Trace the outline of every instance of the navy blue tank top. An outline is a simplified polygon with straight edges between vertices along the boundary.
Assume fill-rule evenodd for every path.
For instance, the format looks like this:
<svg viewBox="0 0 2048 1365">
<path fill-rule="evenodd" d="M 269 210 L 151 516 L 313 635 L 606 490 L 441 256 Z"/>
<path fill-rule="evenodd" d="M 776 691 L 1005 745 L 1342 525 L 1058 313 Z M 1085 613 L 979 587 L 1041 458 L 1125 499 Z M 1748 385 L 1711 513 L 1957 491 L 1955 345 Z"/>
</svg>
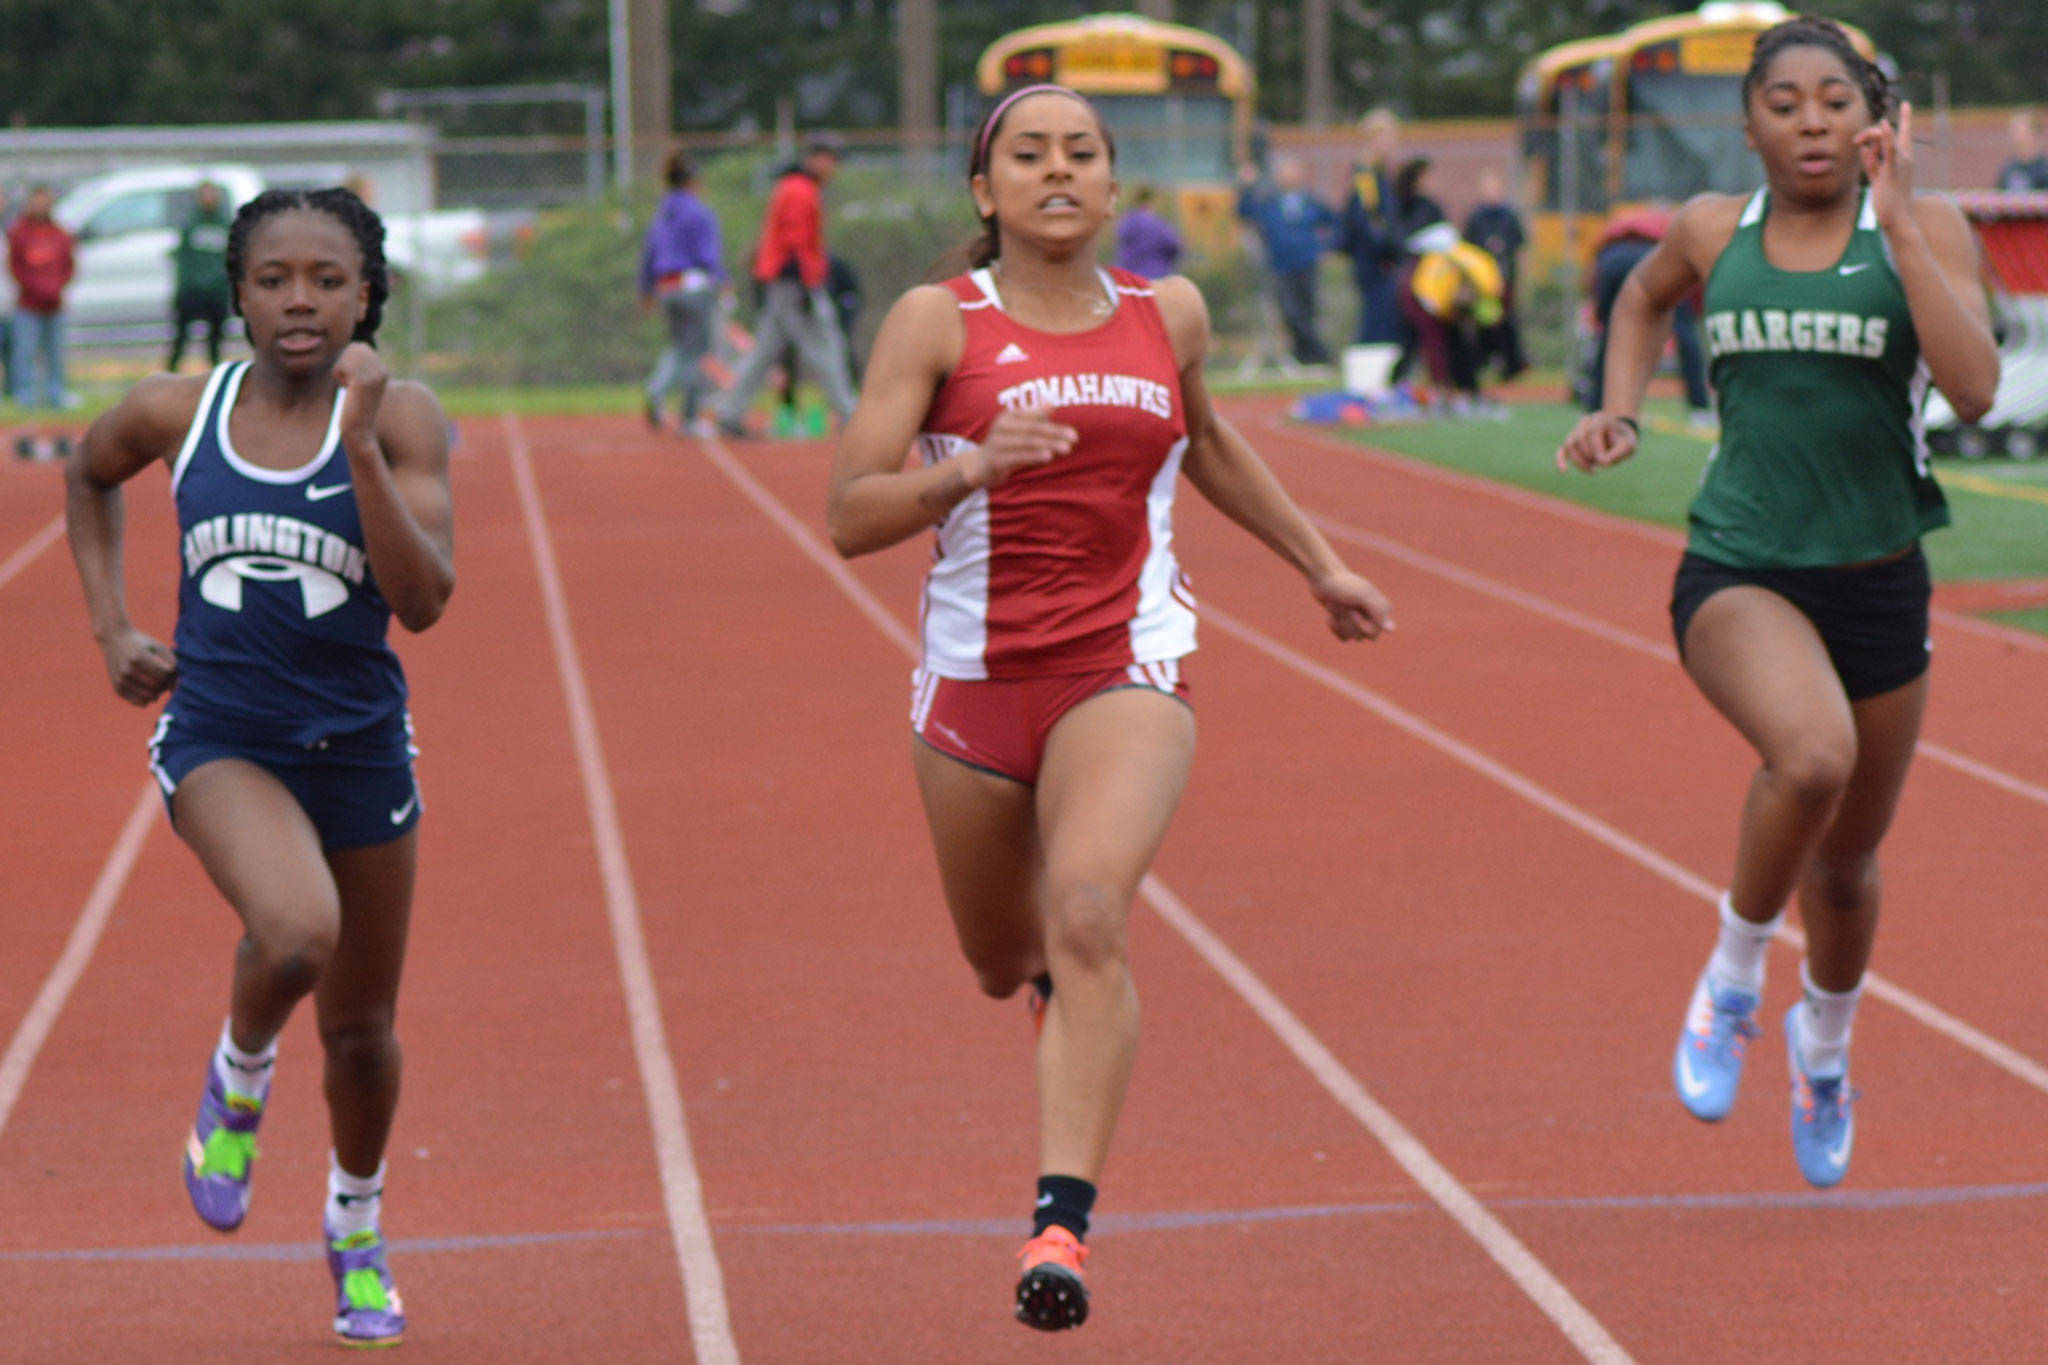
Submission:
<svg viewBox="0 0 2048 1365">
<path fill-rule="evenodd" d="M 174 700 L 179 717 L 278 742 L 307 746 L 384 723 L 401 724 L 408 693 L 400 663 L 386 641 L 390 611 L 372 577 L 346 455 L 338 440 L 343 393 L 338 391 L 323 443 L 308 462 L 292 470 L 268 470 L 245 461 L 232 447 L 228 418 L 250 363 L 230 362 L 214 369 L 173 468 L 172 487 L 178 514 L 183 568 L 175 642 L 179 674 Z"/>
</svg>

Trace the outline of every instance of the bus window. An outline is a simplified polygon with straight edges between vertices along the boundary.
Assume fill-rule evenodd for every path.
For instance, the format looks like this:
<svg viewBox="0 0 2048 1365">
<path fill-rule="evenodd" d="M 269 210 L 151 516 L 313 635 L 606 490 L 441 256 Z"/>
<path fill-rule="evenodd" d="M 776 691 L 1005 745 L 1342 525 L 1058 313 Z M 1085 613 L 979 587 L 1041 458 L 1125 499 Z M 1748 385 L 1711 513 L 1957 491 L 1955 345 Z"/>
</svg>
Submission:
<svg viewBox="0 0 2048 1365">
<path fill-rule="evenodd" d="M 1625 95 L 1628 114 L 1622 197 L 1627 200 L 1681 200 L 1706 191 L 1733 193 L 1760 183 L 1761 168 L 1746 144 L 1741 113 L 1740 85 L 1754 34 L 1706 36 L 1740 38 L 1744 49 L 1738 52 L 1725 43 L 1708 48 L 1697 40 L 1674 40 L 1648 45 L 1632 55 Z M 1715 59 L 1709 62 L 1689 48 L 1702 48 Z"/>
</svg>

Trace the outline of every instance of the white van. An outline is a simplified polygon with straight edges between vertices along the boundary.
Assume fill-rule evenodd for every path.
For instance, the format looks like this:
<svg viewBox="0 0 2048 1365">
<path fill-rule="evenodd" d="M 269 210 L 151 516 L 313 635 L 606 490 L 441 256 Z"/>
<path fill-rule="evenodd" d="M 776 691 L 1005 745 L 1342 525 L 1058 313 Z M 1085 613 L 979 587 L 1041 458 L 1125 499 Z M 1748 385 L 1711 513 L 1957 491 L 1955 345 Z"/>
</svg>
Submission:
<svg viewBox="0 0 2048 1365">
<path fill-rule="evenodd" d="M 249 164 L 217 163 L 146 165 L 96 176 L 74 185 L 56 201 L 52 217 L 76 239 L 76 273 L 65 294 L 66 329 L 72 342 L 142 342 L 168 338 L 174 290 L 173 249 L 202 181 L 219 185 L 229 215 L 267 187 L 262 172 Z M 453 209 L 410 215 L 386 215 L 386 258 L 395 274 L 417 281 L 432 295 L 479 277 L 489 266 L 493 249 L 501 249 L 531 223 L 530 213 L 487 215 L 479 210 Z"/>
</svg>

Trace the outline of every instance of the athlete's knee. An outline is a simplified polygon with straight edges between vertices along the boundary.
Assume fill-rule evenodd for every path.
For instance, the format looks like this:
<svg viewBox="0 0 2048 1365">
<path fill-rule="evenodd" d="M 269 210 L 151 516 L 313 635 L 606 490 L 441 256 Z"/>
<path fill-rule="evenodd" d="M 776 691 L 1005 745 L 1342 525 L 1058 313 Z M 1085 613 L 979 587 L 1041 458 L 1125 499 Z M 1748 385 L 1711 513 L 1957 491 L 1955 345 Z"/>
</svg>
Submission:
<svg viewBox="0 0 2048 1365">
<path fill-rule="evenodd" d="M 1048 954 L 1086 971 L 1122 963 L 1127 955 L 1128 900 L 1119 889 L 1098 878 L 1069 879 L 1048 888 L 1046 913 Z"/>
<path fill-rule="evenodd" d="M 1805 875 L 1804 897 L 1826 909 L 1845 912 L 1855 910 L 1873 900 L 1880 889 L 1880 874 L 1875 851 L 1861 851 L 1850 854 L 1832 854 L 1824 850 L 1810 862 Z"/>
<path fill-rule="evenodd" d="M 333 956 L 338 940 L 338 912 L 327 914 L 251 916 L 245 941 L 259 968 L 279 991 L 298 997 L 312 990 Z"/>
<path fill-rule="evenodd" d="M 992 999 L 1001 1000 L 1009 999 L 1023 986 L 1028 978 L 1026 966 L 1013 956 L 1007 955 L 999 960 L 993 958 L 981 959 L 971 956 L 969 960 L 979 989 Z"/>
<path fill-rule="evenodd" d="M 1833 808 L 1840 800 L 1853 775 L 1858 754 L 1853 732 L 1807 735 L 1767 759 L 1766 767 L 1776 788 L 1802 807 L 1821 812 Z"/>
<path fill-rule="evenodd" d="M 402 1056 L 390 1012 L 382 1011 L 370 1015 L 339 1022 L 322 1022 L 320 1030 L 321 1045 L 331 1066 L 355 1077 L 375 1079 L 391 1074 L 400 1066 Z"/>
</svg>

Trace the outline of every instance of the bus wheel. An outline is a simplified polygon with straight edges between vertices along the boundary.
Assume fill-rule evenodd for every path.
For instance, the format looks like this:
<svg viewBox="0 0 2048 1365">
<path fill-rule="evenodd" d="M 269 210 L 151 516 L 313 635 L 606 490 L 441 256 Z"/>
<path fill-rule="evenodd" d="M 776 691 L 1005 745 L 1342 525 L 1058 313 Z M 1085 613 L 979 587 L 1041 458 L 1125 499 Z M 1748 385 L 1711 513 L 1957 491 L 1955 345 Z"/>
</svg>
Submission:
<svg viewBox="0 0 2048 1365">
<path fill-rule="evenodd" d="M 2005 447 L 2007 455 L 2018 462 L 2030 460 L 2040 453 L 2041 433 L 2027 428 L 2015 426 L 2006 433 Z"/>
<path fill-rule="evenodd" d="M 1979 427 L 1968 427 L 1959 432 L 1957 440 L 1957 453 L 1966 460 L 1982 460 L 1991 452 L 1992 438 L 1990 433 Z"/>
</svg>

